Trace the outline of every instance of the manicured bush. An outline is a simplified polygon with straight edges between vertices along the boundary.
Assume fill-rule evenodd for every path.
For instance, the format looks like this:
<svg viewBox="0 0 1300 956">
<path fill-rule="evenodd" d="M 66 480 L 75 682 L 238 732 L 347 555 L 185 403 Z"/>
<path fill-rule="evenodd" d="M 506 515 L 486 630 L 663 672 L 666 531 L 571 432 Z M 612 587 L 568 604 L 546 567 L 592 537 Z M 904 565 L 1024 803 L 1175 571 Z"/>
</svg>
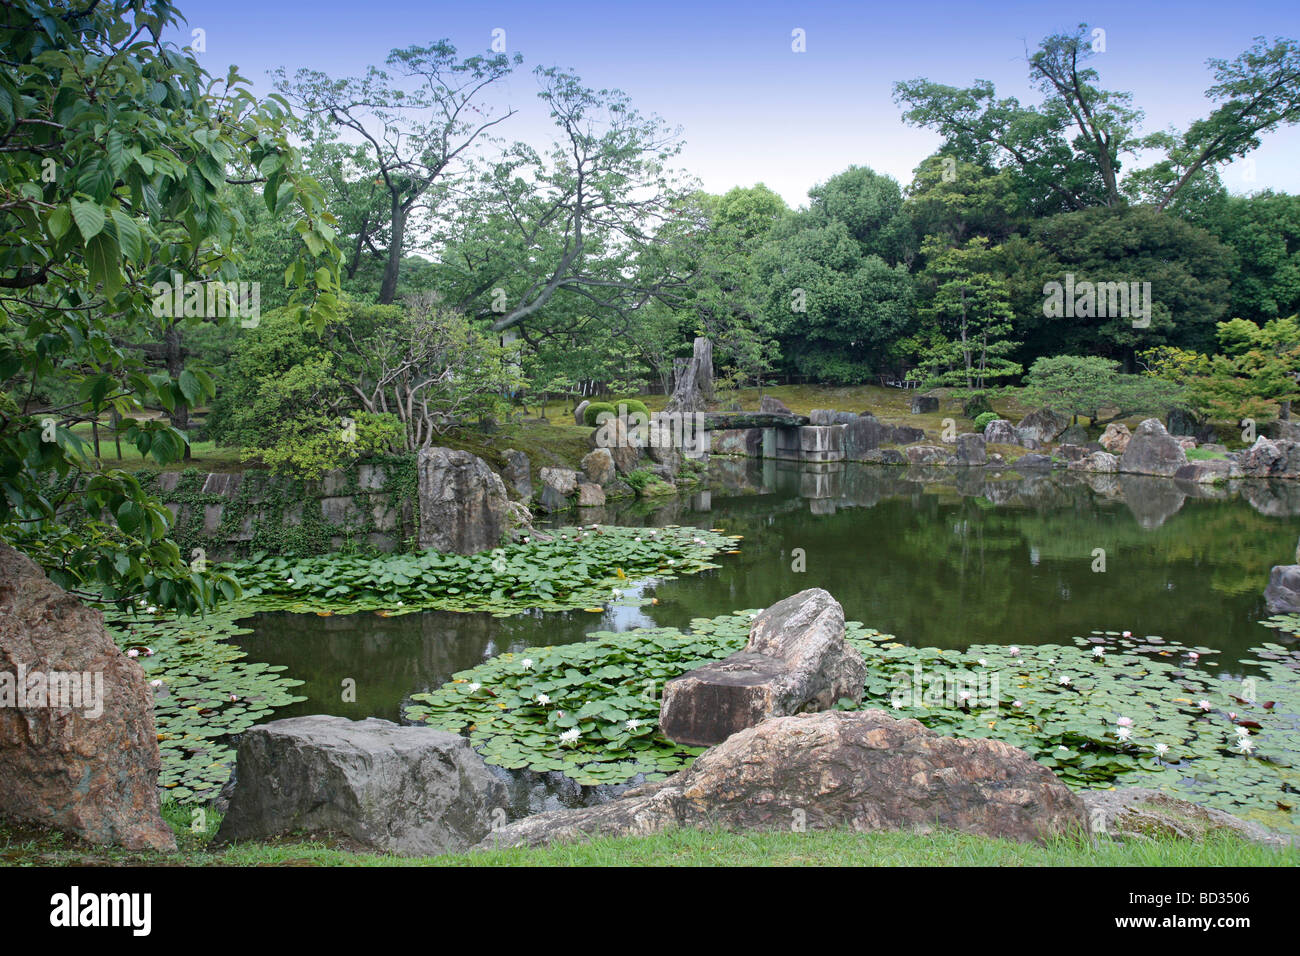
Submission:
<svg viewBox="0 0 1300 956">
<path fill-rule="evenodd" d="M 999 419 L 997 413 L 992 411 L 980 413 L 974 420 L 974 424 L 977 431 L 982 433 L 989 422 Z"/>
<path fill-rule="evenodd" d="M 602 413 L 607 412 L 611 414 L 617 414 L 617 410 L 613 404 L 608 402 L 592 402 L 584 411 L 584 421 L 586 425 L 593 426 L 597 425 L 597 416 Z"/>
<path fill-rule="evenodd" d="M 608 402 L 592 402 L 584 411 L 584 422 L 588 425 L 594 426 L 598 424 L 597 417 L 601 412 L 610 412 L 616 415 L 619 414 L 619 406 L 626 406 L 625 413 L 628 418 L 637 413 L 645 417 L 646 422 L 650 417 L 649 410 L 644 403 L 636 399 L 616 399 Z"/>
<path fill-rule="evenodd" d="M 968 418 L 974 420 L 978 415 L 993 411 L 988 396 L 984 391 L 968 392 L 963 399 L 963 414 Z"/>
</svg>

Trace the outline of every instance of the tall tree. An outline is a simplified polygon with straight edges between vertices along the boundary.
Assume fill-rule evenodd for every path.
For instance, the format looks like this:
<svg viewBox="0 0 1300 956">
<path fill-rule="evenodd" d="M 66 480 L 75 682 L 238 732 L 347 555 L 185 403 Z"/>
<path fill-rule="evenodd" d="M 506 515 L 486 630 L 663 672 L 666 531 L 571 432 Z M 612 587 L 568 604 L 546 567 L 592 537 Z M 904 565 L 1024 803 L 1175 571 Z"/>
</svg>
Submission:
<svg viewBox="0 0 1300 956">
<path fill-rule="evenodd" d="M 383 207 L 362 209 L 353 225 L 353 262 L 363 247 L 383 258 L 384 267 L 378 302 L 385 304 L 395 301 L 403 255 L 408 251 L 413 217 L 437 204 L 434 188 L 482 135 L 514 114 L 511 108 L 496 116 L 480 104 L 487 89 L 510 74 L 523 58 L 502 53 L 461 57 L 446 39 L 431 45 L 392 50 L 385 63 L 398 77 L 372 66 L 364 76 L 336 80 L 317 70 L 299 69 L 291 81 L 282 69 L 276 72 L 276 87 L 300 105 L 308 120 L 304 132 L 315 149 L 332 153 L 344 164 L 338 190 L 355 204 L 374 197 L 363 196 L 372 183 L 382 186 Z M 361 149 L 346 149 L 347 137 L 354 137 L 353 145 Z"/>
</svg>

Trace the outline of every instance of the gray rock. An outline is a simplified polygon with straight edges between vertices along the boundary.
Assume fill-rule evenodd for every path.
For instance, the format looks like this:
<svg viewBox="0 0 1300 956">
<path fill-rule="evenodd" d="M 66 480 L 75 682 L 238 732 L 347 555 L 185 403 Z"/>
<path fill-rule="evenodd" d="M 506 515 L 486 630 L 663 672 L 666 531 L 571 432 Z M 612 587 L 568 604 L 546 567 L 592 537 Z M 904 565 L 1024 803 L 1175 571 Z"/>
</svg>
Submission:
<svg viewBox="0 0 1300 956">
<path fill-rule="evenodd" d="M 585 411 L 591 403 L 590 400 L 584 400 L 575 407 L 574 416 L 575 424 L 581 426 L 586 424 L 585 419 Z"/>
<path fill-rule="evenodd" d="M 1244 477 L 1300 478 L 1300 442 L 1282 440 L 1274 441 L 1259 435 L 1254 445 L 1239 454 L 1237 460 Z"/>
<path fill-rule="evenodd" d="M 1054 466 L 1051 457 L 1032 453 L 1020 457 L 1013 463 L 1013 467 L 1019 470 L 1050 470 Z"/>
<path fill-rule="evenodd" d="M 1059 456 L 1068 462 L 1074 462 L 1086 457 L 1094 450 L 1080 444 L 1064 443 L 1058 446 L 1057 452 Z"/>
<path fill-rule="evenodd" d="M 616 476 L 616 470 L 613 457 L 609 450 L 605 448 L 598 448 L 588 453 L 581 461 L 583 472 L 590 481 L 603 486 L 612 482 Z"/>
<path fill-rule="evenodd" d="M 910 445 L 903 450 L 910 464 L 948 464 L 952 457 L 947 449 L 932 445 Z"/>
<path fill-rule="evenodd" d="M 1016 428 L 1010 421 L 1003 419 L 996 419 L 985 425 L 984 435 L 987 444 L 1006 444 L 1010 445 L 1019 444 L 1020 436 Z"/>
<path fill-rule="evenodd" d="M 1221 810 L 1199 805 L 1158 790 L 1143 788 L 1122 788 L 1114 790 L 1083 790 L 1078 794 L 1086 810 L 1090 830 L 1093 834 L 1121 840 L 1148 841 L 1153 839 L 1174 838 L 1200 842 L 1216 834 L 1227 834 L 1246 840 L 1280 848 L 1293 843 L 1291 839 L 1273 833 L 1258 824 L 1242 820 Z"/>
<path fill-rule="evenodd" d="M 1065 430 L 1069 423 L 1069 419 L 1045 408 L 1030 413 L 1023 418 L 1017 427 L 1021 439 L 1029 438 L 1044 443 L 1053 441 Z"/>
<path fill-rule="evenodd" d="M 465 451 L 435 447 L 421 449 L 417 461 L 420 523 L 418 542 L 420 547 L 464 554 L 476 553 L 499 546 L 508 526 L 508 499 L 504 483 L 483 460 Z"/>
<path fill-rule="evenodd" d="M 851 827 L 862 832 L 893 830 L 920 832 L 944 829 L 1020 841 L 1042 840 L 1087 829 L 1082 801 L 1060 780 L 1024 752 L 998 740 L 942 737 L 913 719 L 897 720 L 879 709 L 856 712 L 833 711 L 772 718 L 737 733 L 701 755 L 690 768 L 665 780 L 638 787 L 601 806 L 543 813 L 497 829 L 479 848 L 531 846 L 603 836 L 647 835 L 678 827 L 720 828 L 740 832 L 788 830 L 797 822 L 811 830 Z"/>
<path fill-rule="evenodd" d="M 1224 459 L 1209 459 L 1205 460 L 1190 461 L 1176 471 L 1174 477 L 1178 479 L 1203 484 L 1209 484 L 1241 476 L 1240 471 L 1234 462 Z"/>
<path fill-rule="evenodd" d="M 859 653 L 844 641 L 844 611 L 828 592 L 814 588 L 797 593 L 768 608 L 754 620 L 745 649 L 719 662 L 704 665 L 668 682 L 664 687 L 660 718 L 660 731 L 671 740 L 692 745 L 716 744 L 741 729 L 752 726 L 769 717 L 832 707 L 842 697 L 861 700 L 866 667 Z"/>
<path fill-rule="evenodd" d="M 644 443 L 640 434 L 641 429 L 629 430 L 626 422 L 616 417 L 612 417 L 593 431 L 594 448 L 606 448 L 613 459 L 617 473 L 623 475 L 635 471 L 642 456 L 642 447 Z"/>
<path fill-rule="evenodd" d="M 1120 471 L 1120 461 L 1115 455 L 1102 451 L 1098 451 L 1070 461 L 1067 467 L 1073 471 L 1101 474 L 1112 474 Z"/>
<path fill-rule="evenodd" d="M 1274 614 L 1289 613 L 1300 613 L 1300 564 L 1274 566 L 1271 570 L 1270 581 L 1265 593 L 1265 598 L 1269 611 Z M 1296 560 L 1300 561 L 1300 549 L 1298 549 Z"/>
<path fill-rule="evenodd" d="M 1061 443 L 1067 443 L 1082 446 L 1088 442 L 1087 430 L 1082 426 L 1077 424 L 1069 426 L 1057 437 L 1057 441 Z"/>
<path fill-rule="evenodd" d="M 759 409 L 759 413 L 770 414 L 779 414 L 788 415 L 794 413 L 785 404 L 778 399 L 770 395 L 764 395 L 761 399 Z"/>
<path fill-rule="evenodd" d="M 578 473 L 571 469 L 555 467 L 543 467 L 539 475 L 542 487 L 538 506 L 543 510 L 553 512 L 567 509 L 572 504 L 568 499 L 578 491 Z"/>
<path fill-rule="evenodd" d="M 1172 477 L 1188 462 L 1185 451 L 1177 439 L 1170 435 L 1158 419 L 1150 418 L 1139 424 L 1119 461 L 1119 470 L 1126 473 Z"/>
<path fill-rule="evenodd" d="M 1296 442 L 1300 442 L 1300 422 L 1279 419 L 1266 423 L 1261 429 L 1261 433 L 1273 440 L 1282 440 Z"/>
<path fill-rule="evenodd" d="M 576 503 L 578 507 L 600 507 L 606 504 L 606 495 L 601 485 L 593 483 L 584 482 L 579 484 L 577 488 L 577 498 Z"/>
<path fill-rule="evenodd" d="M 490 832 L 494 811 L 505 806 L 505 790 L 464 736 L 423 727 L 406 727 L 375 718 L 354 722 L 341 717 L 317 715 L 269 722 L 249 729 L 241 738 L 237 759 L 236 784 L 216 839 L 218 843 L 272 838 L 297 831 L 342 833 L 366 848 L 407 855 L 433 855 L 461 850 L 482 840 Z"/>
<path fill-rule="evenodd" d="M 936 396 L 917 394 L 912 396 L 910 408 L 911 414 L 925 414 L 937 412 L 939 409 L 939 398 Z"/>
<path fill-rule="evenodd" d="M 987 461 L 986 442 L 984 435 L 967 433 L 958 435 L 956 441 L 956 456 L 959 463 L 967 465 L 982 465 Z"/>
<path fill-rule="evenodd" d="M 507 449 L 502 452 L 505 463 L 502 474 L 503 479 L 508 489 L 525 502 L 531 499 L 533 494 L 530 461 L 524 452 L 512 449 Z"/>
</svg>

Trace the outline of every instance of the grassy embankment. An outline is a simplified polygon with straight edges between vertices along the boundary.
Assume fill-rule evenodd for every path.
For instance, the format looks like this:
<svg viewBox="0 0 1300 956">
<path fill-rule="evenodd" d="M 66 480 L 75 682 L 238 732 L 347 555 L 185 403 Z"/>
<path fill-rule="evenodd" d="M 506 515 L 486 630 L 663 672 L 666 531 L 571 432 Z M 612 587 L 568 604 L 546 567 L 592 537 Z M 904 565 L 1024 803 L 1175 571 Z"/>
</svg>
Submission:
<svg viewBox="0 0 1300 956">
<path fill-rule="evenodd" d="M 191 832 L 189 811 L 169 808 L 164 812 L 179 835 L 177 853 L 136 852 L 87 845 L 56 832 L 0 826 L 0 866 L 132 865 L 137 866 L 799 866 L 816 865 L 885 866 L 1196 866 L 1300 866 L 1300 850 L 1275 850 L 1216 835 L 1202 843 L 1162 839 L 1126 844 L 1062 838 L 1043 844 L 1022 844 L 952 832 L 859 834 L 850 830 L 755 833 L 679 830 L 655 836 L 606 839 L 534 849 L 493 850 L 434 857 L 403 857 L 357 852 L 323 842 L 293 839 L 209 849 L 207 836 Z M 219 818 L 209 810 L 209 833 L 214 832 Z"/>
</svg>

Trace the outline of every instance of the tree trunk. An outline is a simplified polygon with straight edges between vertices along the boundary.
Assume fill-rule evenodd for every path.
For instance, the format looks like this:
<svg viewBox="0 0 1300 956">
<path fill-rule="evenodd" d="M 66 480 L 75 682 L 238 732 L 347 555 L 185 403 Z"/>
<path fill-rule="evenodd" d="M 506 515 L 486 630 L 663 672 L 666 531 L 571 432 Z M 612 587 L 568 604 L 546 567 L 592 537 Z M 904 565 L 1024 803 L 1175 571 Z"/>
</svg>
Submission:
<svg viewBox="0 0 1300 956">
<path fill-rule="evenodd" d="M 182 347 L 182 333 L 178 324 L 168 328 L 164 336 L 164 356 L 168 375 L 173 379 L 177 379 L 184 370 L 184 351 Z M 183 401 L 169 416 L 172 426 L 183 433 L 187 432 L 189 417 L 189 404 Z M 185 443 L 183 460 L 188 461 L 192 460 L 192 454 L 188 442 Z"/>
<path fill-rule="evenodd" d="M 395 298 L 404 240 L 405 210 L 395 197 L 392 203 L 392 217 L 390 243 L 379 296 L 379 304 L 391 304 Z"/>
</svg>

